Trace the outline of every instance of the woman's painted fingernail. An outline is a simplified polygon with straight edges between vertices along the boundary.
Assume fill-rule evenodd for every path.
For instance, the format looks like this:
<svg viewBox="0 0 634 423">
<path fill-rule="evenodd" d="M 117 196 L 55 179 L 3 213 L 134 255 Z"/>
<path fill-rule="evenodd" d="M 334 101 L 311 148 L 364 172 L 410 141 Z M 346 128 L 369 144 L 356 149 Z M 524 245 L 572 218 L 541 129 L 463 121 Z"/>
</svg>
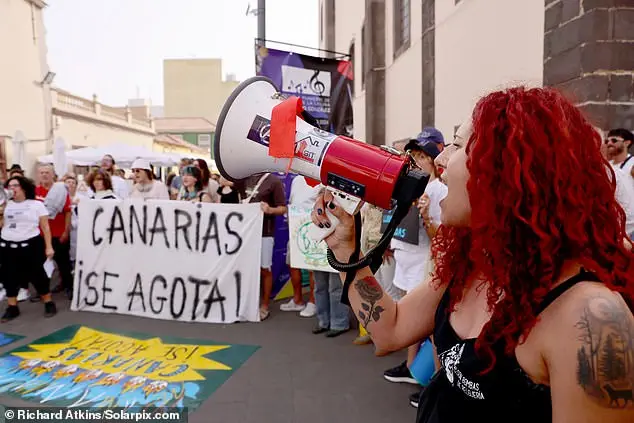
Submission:
<svg viewBox="0 0 634 423">
<path fill-rule="evenodd" d="M 335 207 L 336 207 L 334 203 L 330 202 L 329 201 L 328 206 L 331 209 L 335 209 Z"/>
<path fill-rule="evenodd" d="M 319 223 L 318 227 L 319 225 L 319 228 L 324 228 L 324 225 L 321 223 Z"/>
<path fill-rule="evenodd" d="M 317 210 L 317 214 L 320 215 L 322 215 L 323 211 L 321 208 L 318 208 Z"/>
<path fill-rule="evenodd" d="M 327 222 L 324 224 L 326 228 L 331 228 L 331 224 Z"/>
</svg>

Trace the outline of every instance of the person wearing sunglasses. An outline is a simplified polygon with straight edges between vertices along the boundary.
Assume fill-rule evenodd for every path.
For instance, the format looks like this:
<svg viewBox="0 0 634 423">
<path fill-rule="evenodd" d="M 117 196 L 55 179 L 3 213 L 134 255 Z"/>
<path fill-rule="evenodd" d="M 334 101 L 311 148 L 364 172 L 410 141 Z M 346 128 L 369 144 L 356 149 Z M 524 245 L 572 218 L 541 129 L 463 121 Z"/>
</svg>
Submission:
<svg viewBox="0 0 634 423">
<path fill-rule="evenodd" d="M 155 199 L 168 200 L 170 199 L 169 192 L 167 186 L 160 181 L 155 179 L 150 162 L 145 159 L 137 159 L 132 164 L 131 168 L 134 174 L 134 181 L 135 183 L 132 189 L 131 198 Z"/>
<path fill-rule="evenodd" d="M 622 172 L 630 177 L 632 184 L 634 184 L 634 156 L 629 151 L 634 143 L 634 133 L 624 128 L 617 128 L 609 131 L 605 142 L 607 146 L 608 159 L 610 160 L 613 167 L 621 170 Z"/>
</svg>

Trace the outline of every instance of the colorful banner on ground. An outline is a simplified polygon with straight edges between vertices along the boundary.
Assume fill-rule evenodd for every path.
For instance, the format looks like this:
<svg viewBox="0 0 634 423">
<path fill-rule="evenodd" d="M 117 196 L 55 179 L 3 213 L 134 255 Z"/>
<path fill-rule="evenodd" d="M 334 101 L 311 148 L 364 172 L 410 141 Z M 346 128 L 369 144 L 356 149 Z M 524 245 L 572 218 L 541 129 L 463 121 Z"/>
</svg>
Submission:
<svg viewBox="0 0 634 423">
<path fill-rule="evenodd" d="M 7 345 L 17 340 L 24 338 L 24 336 L 20 335 L 11 334 L 0 332 L 0 347 Z"/>
<path fill-rule="evenodd" d="M 318 120 L 320 129 L 339 135 L 353 136 L 353 115 L 352 110 L 353 68 L 350 61 L 316 57 L 256 46 L 256 73 L 271 79 L 282 94 L 300 96 L 305 110 Z"/>
<path fill-rule="evenodd" d="M 300 269 L 333 272 L 337 272 L 328 264 L 327 255 L 327 246 L 324 241 L 318 242 L 309 237 L 308 230 L 312 224 L 311 215 L 312 209 L 305 208 L 297 206 L 290 206 L 289 211 L 290 243 L 290 261 L 293 268 Z"/>
<path fill-rule="evenodd" d="M 187 408 L 189 412 L 195 409 L 229 378 L 259 347 L 255 346 L 218 344 L 208 341 L 159 337 L 127 333 L 117 333 L 80 326 L 69 326 L 20 348 L 15 349 L 0 357 L 0 393 L 42 404 L 64 407 L 132 407 L 146 409 L 161 407 Z"/>
<path fill-rule="evenodd" d="M 217 204 L 182 202 L 163 200 L 92 200 L 79 202 L 78 242 L 72 310 L 125 314 L 160 319 L 196 322 L 229 323 L 239 321 L 259 321 L 261 238 L 263 215 L 259 204 Z"/>
</svg>

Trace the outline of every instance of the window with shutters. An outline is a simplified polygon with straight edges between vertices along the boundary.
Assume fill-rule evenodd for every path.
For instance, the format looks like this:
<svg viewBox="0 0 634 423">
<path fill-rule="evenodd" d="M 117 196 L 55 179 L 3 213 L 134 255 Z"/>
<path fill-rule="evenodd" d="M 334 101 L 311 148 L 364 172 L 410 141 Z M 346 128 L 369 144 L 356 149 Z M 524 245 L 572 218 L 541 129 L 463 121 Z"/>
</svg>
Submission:
<svg viewBox="0 0 634 423">
<path fill-rule="evenodd" d="M 393 0 L 393 14 L 394 18 L 393 27 L 394 51 L 393 57 L 396 58 L 409 48 L 411 41 L 411 34 L 410 17 L 411 7 L 410 0 Z"/>
<path fill-rule="evenodd" d="M 209 134 L 198 134 L 197 141 L 198 146 L 205 147 L 209 147 L 211 144 L 211 135 Z"/>
</svg>

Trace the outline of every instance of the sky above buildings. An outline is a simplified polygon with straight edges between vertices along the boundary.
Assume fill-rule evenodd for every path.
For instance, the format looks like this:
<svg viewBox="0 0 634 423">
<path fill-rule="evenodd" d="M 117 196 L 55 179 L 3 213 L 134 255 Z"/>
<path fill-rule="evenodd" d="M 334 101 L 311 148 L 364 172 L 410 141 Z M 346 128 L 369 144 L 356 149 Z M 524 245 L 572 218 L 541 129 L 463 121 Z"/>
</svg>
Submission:
<svg viewBox="0 0 634 423">
<path fill-rule="evenodd" d="M 100 102 L 111 105 L 125 105 L 130 98 L 150 98 L 153 105 L 163 105 L 163 60 L 182 58 L 223 58 L 223 74 L 234 73 L 239 81 L 254 75 L 254 39 L 257 35 L 257 16 L 246 16 L 247 6 L 258 7 L 256 0 L 49 0 L 44 16 L 47 34 L 49 68 L 57 74 L 53 85 L 85 97 L 91 97 L 93 93 L 98 95 Z M 266 0 L 266 39 L 286 42 L 313 47 L 319 47 L 319 0 Z M 291 49 L 296 52 L 317 55 L 315 51 L 270 44 L 270 48 Z"/>
</svg>

